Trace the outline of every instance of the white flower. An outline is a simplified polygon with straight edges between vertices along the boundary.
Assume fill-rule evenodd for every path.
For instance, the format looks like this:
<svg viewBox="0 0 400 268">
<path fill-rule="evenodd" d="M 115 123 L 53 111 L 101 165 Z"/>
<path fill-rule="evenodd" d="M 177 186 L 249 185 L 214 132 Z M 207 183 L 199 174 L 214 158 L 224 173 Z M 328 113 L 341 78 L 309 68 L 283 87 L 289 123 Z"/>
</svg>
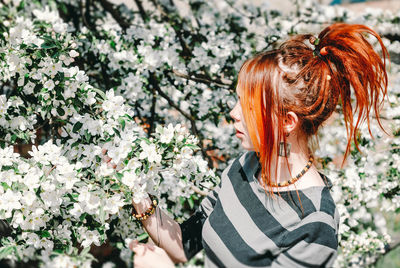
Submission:
<svg viewBox="0 0 400 268">
<path fill-rule="evenodd" d="M 82 214 L 84 212 L 80 204 L 78 203 L 74 203 L 73 207 L 69 212 L 71 215 L 77 219 L 79 219 L 79 218 Z"/>
<path fill-rule="evenodd" d="M 121 195 L 117 194 L 116 194 L 109 198 L 106 199 L 106 203 L 104 207 L 104 210 L 109 212 L 110 214 L 114 214 L 118 213 L 119 209 L 121 209 L 125 204 L 123 200 Z"/>
<path fill-rule="evenodd" d="M 109 176 L 115 172 L 115 170 L 111 167 L 109 167 L 107 163 L 103 162 L 98 169 L 97 172 L 99 176 L 105 176 L 103 177 Z"/>
<path fill-rule="evenodd" d="M 0 211 L 3 210 L 5 211 L 5 217 L 7 218 L 11 217 L 11 214 L 13 210 L 22 208 L 22 206 L 20 202 L 22 195 L 20 192 L 15 192 L 9 189 L 5 192 L 5 193 L 0 196 Z"/>
<path fill-rule="evenodd" d="M 73 58 L 77 57 L 78 55 L 79 57 L 79 53 L 75 50 L 71 50 L 69 53 L 69 56 Z"/>
<path fill-rule="evenodd" d="M 91 246 L 93 244 L 97 245 L 95 246 L 100 246 L 100 235 L 98 231 L 96 230 L 92 231 L 85 228 L 80 227 L 78 230 L 80 237 L 81 242 L 81 246 L 84 248 Z"/>
<path fill-rule="evenodd" d="M 27 191 L 25 191 L 23 197 L 21 199 L 22 203 L 27 206 L 32 206 L 32 205 L 37 198 L 35 193 L 33 191 L 29 190 Z"/>
<path fill-rule="evenodd" d="M 160 138 L 160 142 L 164 143 L 168 143 L 173 139 L 174 135 L 175 129 L 172 124 L 169 124 L 168 127 L 164 127 L 160 132 L 161 132 Z"/>
<path fill-rule="evenodd" d="M 144 141 L 141 141 L 140 146 L 141 147 L 143 151 L 140 154 L 139 159 L 143 159 L 147 158 L 147 159 L 151 164 L 151 162 L 160 163 L 161 161 L 161 155 L 157 153 L 156 147 L 155 144 L 148 144 Z"/>
<path fill-rule="evenodd" d="M 34 90 L 35 84 L 30 81 L 24 86 L 24 88 L 23 89 L 25 94 L 28 94 L 29 95 L 34 93 Z"/>
<path fill-rule="evenodd" d="M 128 186 L 131 189 L 135 186 L 140 182 L 140 178 L 133 172 L 132 171 L 130 172 L 125 172 L 121 180 L 121 182 Z"/>
<path fill-rule="evenodd" d="M 54 90 L 55 85 L 53 81 L 54 80 L 49 80 L 44 83 L 44 87 L 48 89 L 50 92 L 53 88 Z"/>
<path fill-rule="evenodd" d="M 0 95 L 0 117 L 2 117 L 5 113 L 6 115 L 7 110 L 11 103 L 8 101 L 5 95 Z"/>
</svg>

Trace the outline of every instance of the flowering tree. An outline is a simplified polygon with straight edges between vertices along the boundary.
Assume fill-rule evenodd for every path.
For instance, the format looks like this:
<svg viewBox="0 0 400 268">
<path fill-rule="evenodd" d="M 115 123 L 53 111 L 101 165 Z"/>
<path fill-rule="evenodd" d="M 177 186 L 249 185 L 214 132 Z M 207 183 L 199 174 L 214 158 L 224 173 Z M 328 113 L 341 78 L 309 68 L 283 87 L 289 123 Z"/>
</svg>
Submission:
<svg viewBox="0 0 400 268">
<path fill-rule="evenodd" d="M 363 23 L 377 30 L 382 36 L 394 60 L 390 66 L 391 80 L 385 108 L 382 112 L 388 136 L 374 124 L 371 130 L 376 139 L 369 138 L 367 128 L 361 131 L 359 137 L 361 152 L 354 150 L 342 171 L 337 164 L 346 147 L 346 133 L 339 110 L 319 136 L 321 147 L 317 152 L 321 166 L 334 183 L 334 196 L 341 214 L 340 237 L 340 255 L 335 265 L 345 267 L 371 264 L 385 252 L 390 241 L 382 211 L 400 212 L 399 160 L 400 79 L 397 59 L 400 53 L 400 13 L 366 10 L 364 14 L 356 16 L 344 8 L 318 5 L 310 1 L 295 1 L 296 11 L 286 15 L 266 7 L 223 1 L 187 0 L 180 2 L 186 7 L 184 12 L 170 1 L 135 1 L 136 9 L 116 6 L 106 0 L 94 1 L 47 0 L 37 1 L 3 1 L 0 5 L 0 124 L 1 140 L 0 219 L 9 224 L 12 230 L 1 239 L 0 258 L 23 261 L 37 260 L 45 266 L 89 266 L 93 259 L 89 251 L 91 245 L 100 245 L 108 241 L 127 254 L 125 239 L 145 235 L 131 216 L 131 203 L 141 201 L 148 192 L 158 197 L 162 208 L 179 221 L 187 218 L 200 199 L 217 181 L 214 170 L 218 175 L 231 159 L 241 153 L 227 112 L 235 101 L 235 82 L 238 70 L 243 61 L 257 51 L 273 48 L 292 34 L 308 32 L 318 33 L 326 24 L 338 21 Z M 102 149 L 112 160 L 117 169 L 109 168 L 102 160 Z M 22 155 L 21 144 L 35 144 L 26 156 Z"/>
</svg>

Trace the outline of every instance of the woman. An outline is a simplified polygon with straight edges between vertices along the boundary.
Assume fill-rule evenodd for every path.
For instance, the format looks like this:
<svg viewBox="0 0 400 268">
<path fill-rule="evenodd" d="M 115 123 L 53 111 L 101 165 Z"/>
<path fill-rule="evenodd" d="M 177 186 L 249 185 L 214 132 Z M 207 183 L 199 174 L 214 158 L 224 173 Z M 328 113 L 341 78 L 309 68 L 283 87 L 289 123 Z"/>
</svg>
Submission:
<svg viewBox="0 0 400 268">
<path fill-rule="evenodd" d="M 243 147 L 247 152 L 237 159 L 222 173 L 220 185 L 205 198 L 193 216 L 180 225 L 161 212 L 156 210 L 150 199 L 134 205 L 138 214 L 146 212 L 148 216 L 138 215 L 152 239 L 159 247 L 134 243 L 130 246 L 135 252 L 135 267 L 164 267 L 173 266 L 173 262 L 185 262 L 204 247 L 207 267 L 289 267 L 332 266 L 335 259 L 338 243 L 337 237 L 339 217 L 333 200 L 329 192 L 330 181 L 316 170 L 313 164 L 312 141 L 321 125 L 335 110 L 340 100 L 348 136 L 348 142 L 345 157 L 349 152 L 352 140 L 356 145 L 359 125 L 366 120 L 369 126 L 369 117 L 372 110 L 379 122 L 379 106 L 387 91 L 387 75 L 385 69 L 387 52 L 378 34 L 366 26 L 360 25 L 334 24 L 323 30 L 316 39 L 313 35 L 298 35 L 282 44 L 279 49 L 261 53 L 246 61 L 240 69 L 237 88 L 238 102 L 230 113 Z M 382 47 L 383 60 L 366 39 L 365 33 L 375 36 Z M 357 99 L 353 108 L 351 102 L 351 94 Z M 354 118 L 357 110 L 358 116 Z"/>
</svg>

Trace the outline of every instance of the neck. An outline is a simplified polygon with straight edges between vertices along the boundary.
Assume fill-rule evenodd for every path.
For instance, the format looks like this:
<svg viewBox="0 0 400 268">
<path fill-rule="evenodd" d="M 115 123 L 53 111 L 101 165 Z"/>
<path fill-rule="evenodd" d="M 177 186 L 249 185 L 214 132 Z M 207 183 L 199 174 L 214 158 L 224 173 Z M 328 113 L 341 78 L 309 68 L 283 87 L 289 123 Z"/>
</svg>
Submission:
<svg viewBox="0 0 400 268">
<path fill-rule="evenodd" d="M 287 158 L 283 157 L 278 157 L 278 159 L 272 162 L 271 171 L 271 175 L 272 181 L 275 181 L 276 183 L 280 183 L 288 181 L 294 177 L 302 171 L 306 165 L 309 160 L 309 154 L 291 152 L 290 157 Z"/>
<path fill-rule="evenodd" d="M 272 182 L 281 183 L 288 181 L 294 177 L 302 171 L 305 167 L 309 159 L 310 154 L 308 150 L 307 143 L 307 139 L 297 139 L 297 137 L 289 137 L 288 141 L 291 145 L 291 150 L 289 158 L 278 156 L 280 157 L 273 157 L 271 164 L 271 176 Z"/>
</svg>

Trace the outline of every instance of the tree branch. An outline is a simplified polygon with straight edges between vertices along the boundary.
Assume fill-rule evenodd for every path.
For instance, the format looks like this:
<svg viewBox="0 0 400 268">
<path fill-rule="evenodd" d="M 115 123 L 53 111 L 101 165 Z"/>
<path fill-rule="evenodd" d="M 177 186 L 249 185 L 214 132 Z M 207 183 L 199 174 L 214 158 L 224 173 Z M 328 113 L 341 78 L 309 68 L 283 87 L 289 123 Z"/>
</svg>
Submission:
<svg viewBox="0 0 400 268">
<path fill-rule="evenodd" d="M 163 6 L 156 2 L 158 1 L 155 0 L 151 0 L 151 1 L 153 4 L 159 11 L 163 17 L 164 21 L 165 21 L 170 24 L 178 38 L 182 48 L 182 55 L 180 55 L 184 57 L 188 57 L 192 56 L 192 52 L 187 44 L 184 39 L 181 32 L 175 27 L 178 23 L 176 20 L 170 17 L 168 12 L 164 10 Z"/>
<path fill-rule="evenodd" d="M 90 20 L 89 1 L 86 1 L 86 10 L 84 11 L 83 3 L 82 0 L 80 0 L 79 3 L 79 9 L 81 14 L 82 20 L 85 26 L 92 31 L 95 31 L 95 27 L 90 21 Z"/>
<path fill-rule="evenodd" d="M 196 125 L 195 118 L 191 115 L 185 112 L 176 104 L 173 101 L 167 94 L 163 92 L 159 86 L 158 85 L 154 88 L 160 96 L 167 100 L 168 104 L 182 114 L 185 118 L 189 120 L 191 124 L 191 130 L 193 134 L 197 137 L 198 137 L 199 141 L 200 148 L 203 156 L 207 160 L 209 167 L 213 168 L 213 162 L 211 158 L 207 153 L 204 147 L 204 144 Z"/>
<path fill-rule="evenodd" d="M 117 22 L 124 31 L 128 28 L 130 27 L 130 23 L 126 21 L 125 20 L 122 16 L 120 12 L 115 8 L 115 5 L 106 0 L 100 0 L 100 3 L 105 10 L 108 11 Z"/>
<path fill-rule="evenodd" d="M 252 15 L 248 15 L 243 12 L 234 6 L 234 3 L 230 2 L 229 0 L 225 0 L 226 3 L 236 12 L 247 18 L 251 21 L 256 18 L 256 17 Z"/>
<path fill-rule="evenodd" d="M 208 192 L 202 190 L 197 187 L 198 186 L 192 185 L 191 188 L 194 192 L 198 194 L 203 196 L 207 196 L 208 194 Z"/>
<path fill-rule="evenodd" d="M 155 87 L 158 87 L 157 79 L 154 73 L 151 73 L 150 80 L 152 87 L 151 92 L 152 90 L 152 98 L 151 115 L 149 121 L 149 126 L 148 134 L 149 138 L 152 132 L 153 134 L 154 128 L 154 126 L 155 112 L 157 96 L 155 91 Z"/>
<path fill-rule="evenodd" d="M 155 88 L 158 94 L 166 100 L 167 100 L 168 104 L 174 108 L 186 118 L 190 121 L 193 121 L 194 119 L 191 115 L 182 110 L 177 104 L 175 104 L 171 98 L 161 90 L 161 88 L 157 85 Z"/>
<path fill-rule="evenodd" d="M 218 79 L 214 80 L 206 78 L 193 76 L 194 75 L 190 76 L 188 75 L 180 72 L 174 69 L 171 71 L 177 76 L 185 79 L 203 83 L 210 85 L 210 84 L 214 84 L 220 87 L 230 88 L 232 86 L 233 82 L 229 80 L 225 79 Z"/>
<path fill-rule="evenodd" d="M 148 19 L 147 13 L 145 11 L 143 7 L 142 2 L 141 0 L 134 0 L 136 5 L 143 20 L 143 21 L 147 21 Z"/>
</svg>

